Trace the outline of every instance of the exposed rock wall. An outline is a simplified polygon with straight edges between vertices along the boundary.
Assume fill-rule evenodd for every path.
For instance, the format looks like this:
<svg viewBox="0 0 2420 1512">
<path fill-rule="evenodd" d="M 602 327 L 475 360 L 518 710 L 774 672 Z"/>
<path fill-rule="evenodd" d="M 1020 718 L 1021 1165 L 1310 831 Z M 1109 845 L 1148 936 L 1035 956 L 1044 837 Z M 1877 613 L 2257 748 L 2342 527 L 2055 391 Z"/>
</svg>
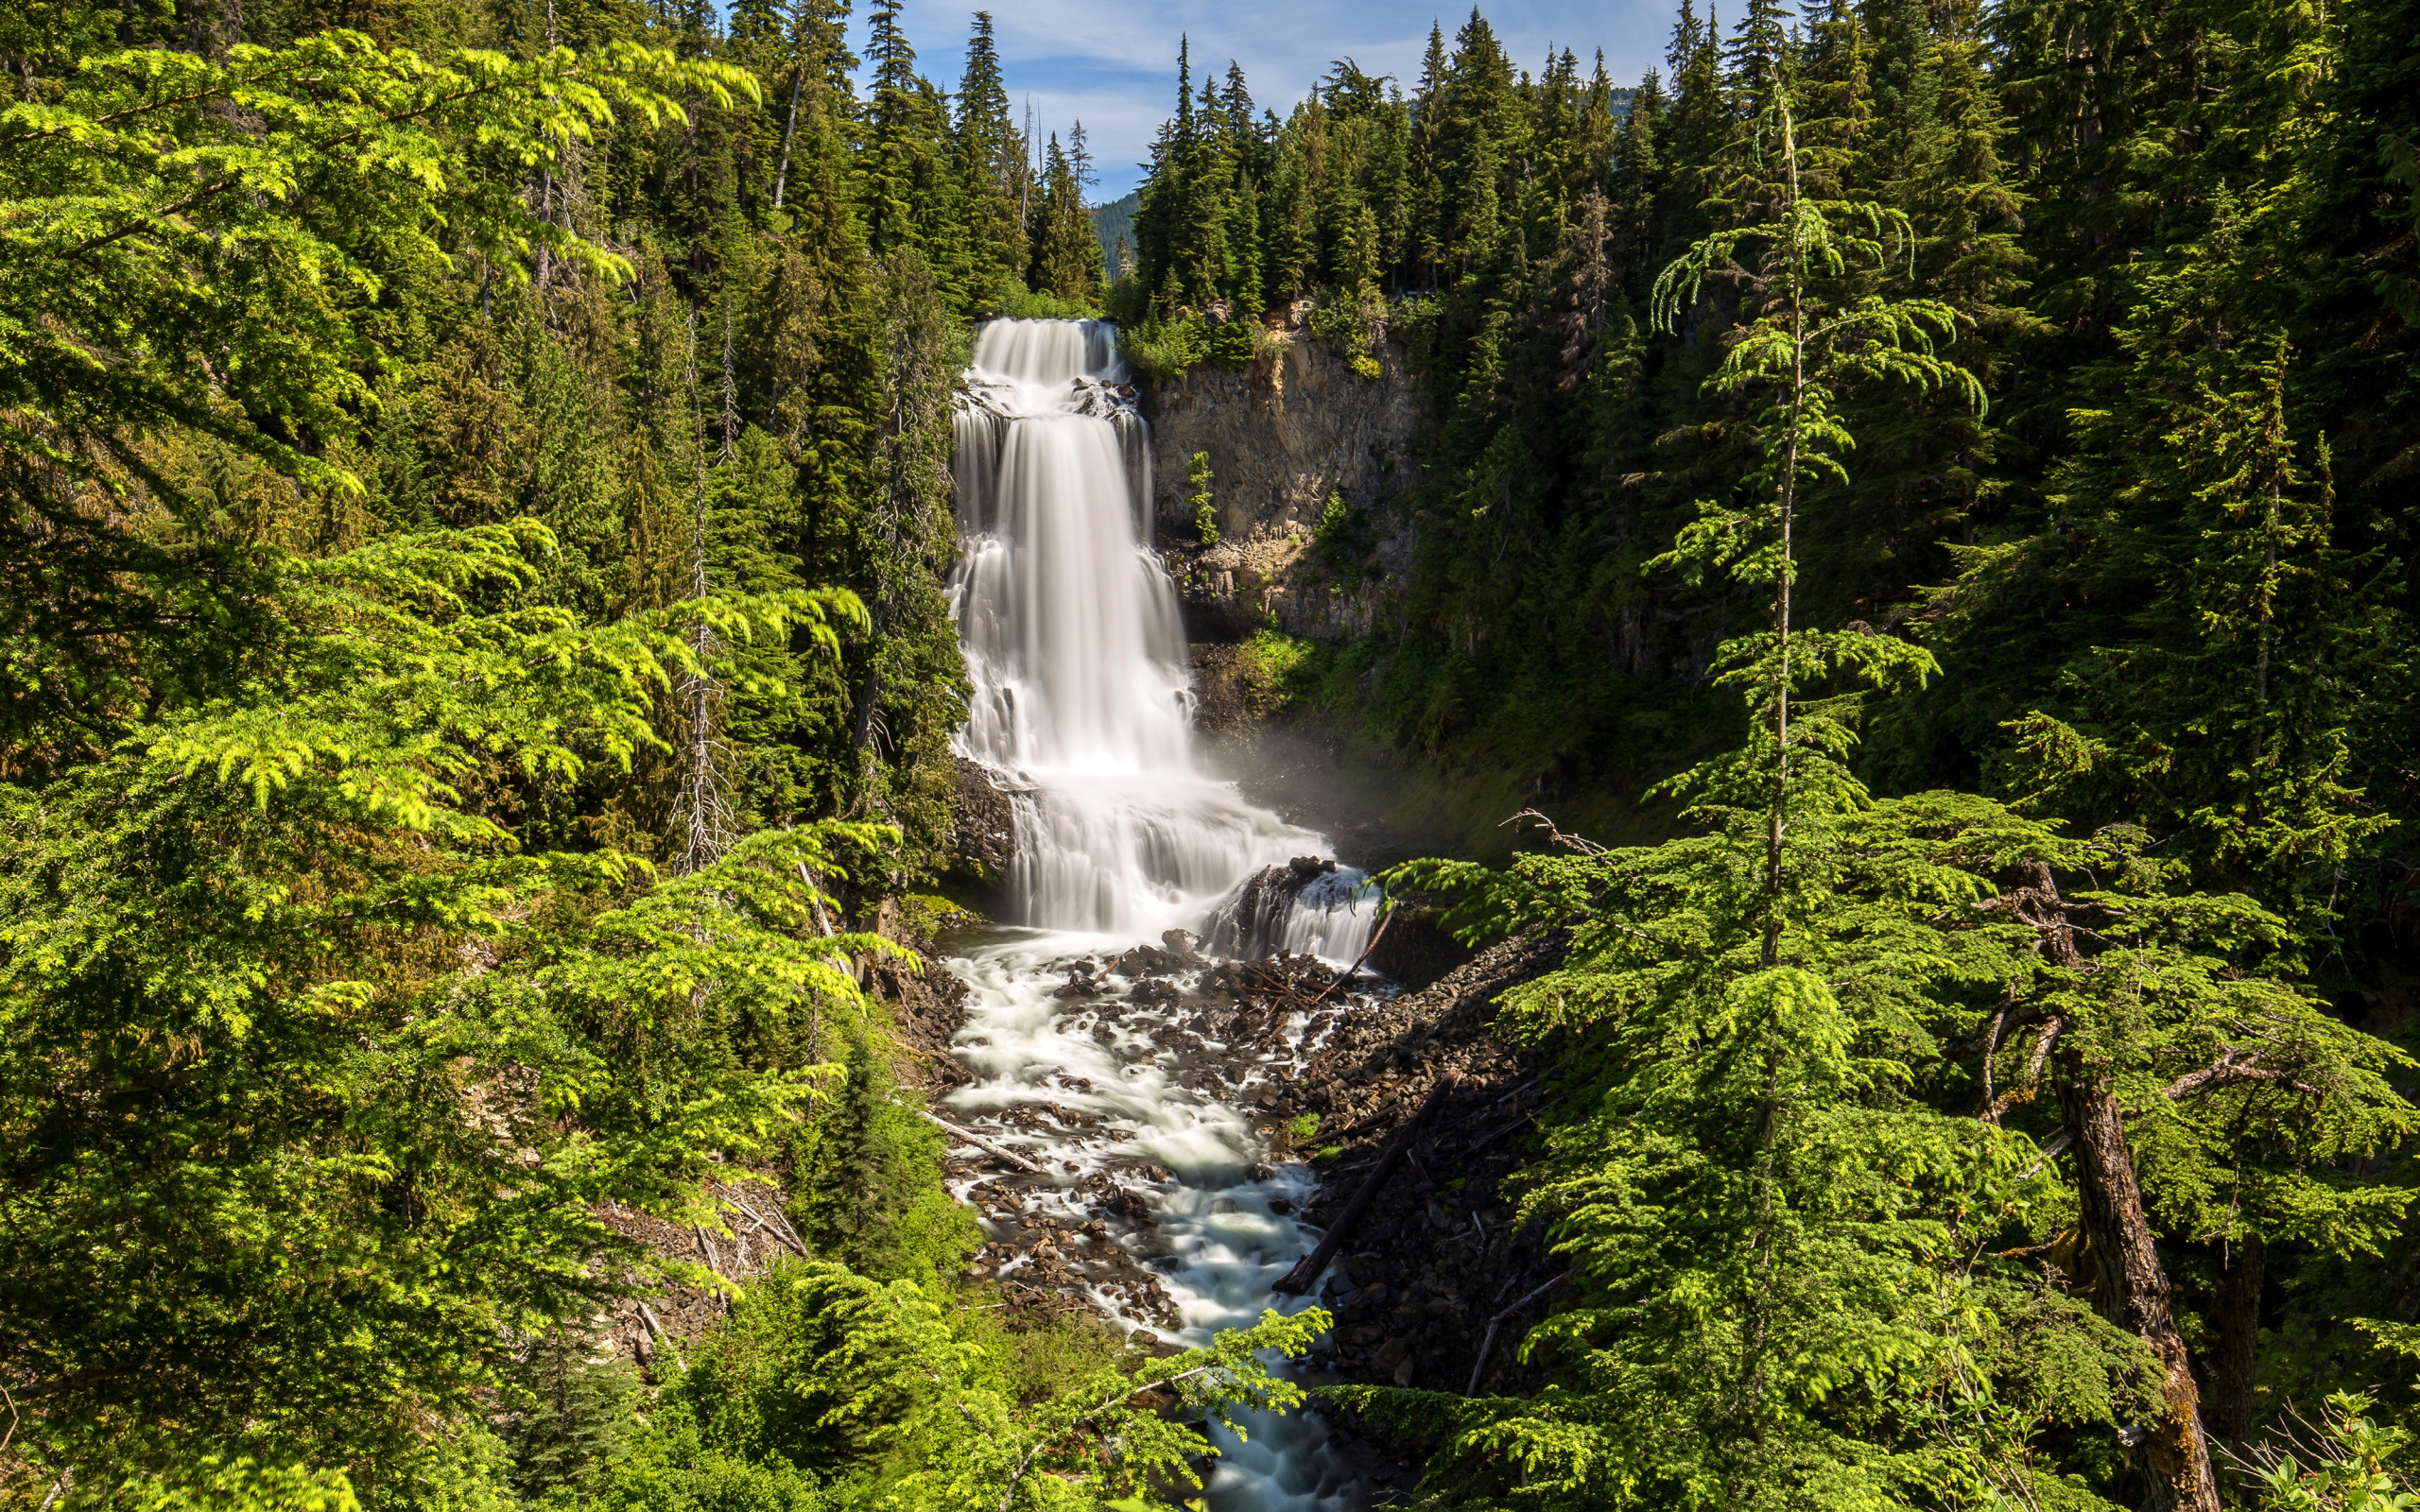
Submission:
<svg viewBox="0 0 2420 1512">
<path fill-rule="evenodd" d="M 1399 346 L 1385 344 L 1379 378 L 1365 381 L 1296 322 L 1281 358 L 1240 369 L 1206 366 L 1154 387 L 1150 396 L 1154 527 L 1180 589 L 1194 639 L 1232 637 L 1267 624 L 1295 634 L 1332 638 L 1365 633 L 1410 562 L 1410 542 L 1399 504 L 1416 484 L 1430 421 L 1425 398 Z M 1340 581 L 1319 562 L 1311 544 L 1331 494 L 1387 522 L 1378 553 L 1385 579 Z M 1204 548 L 1197 542 L 1186 467 L 1197 452 L 1209 457 L 1220 542 Z"/>
</svg>

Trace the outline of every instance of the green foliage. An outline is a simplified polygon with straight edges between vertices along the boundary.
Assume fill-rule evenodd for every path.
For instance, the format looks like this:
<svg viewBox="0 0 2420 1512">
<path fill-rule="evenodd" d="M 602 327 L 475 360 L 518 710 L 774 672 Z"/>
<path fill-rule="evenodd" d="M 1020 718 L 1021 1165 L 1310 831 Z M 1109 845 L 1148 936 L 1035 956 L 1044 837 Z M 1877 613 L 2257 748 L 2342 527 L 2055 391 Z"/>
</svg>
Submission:
<svg viewBox="0 0 2420 1512">
<path fill-rule="evenodd" d="M 191 437 L 228 484 L 247 458 L 335 503 L 363 490 L 343 448 L 376 398 L 372 311 L 409 281 L 454 261 L 521 276 L 525 251 L 612 280 L 628 276 L 626 260 L 530 214 L 514 190 L 471 169 L 460 145 L 475 138 L 512 161 L 547 162 L 627 111 L 648 120 L 683 118 L 676 93 L 726 103 L 754 84 L 735 69 L 624 43 L 521 60 L 468 50 L 441 62 L 379 48 L 356 33 L 327 32 L 281 51 L 238 46 L 222 60 L 149 47 L 95 56 L 54 88 L 0 112 L 0 195 L 13 207 L 0 239 L 0 439 L 12 461 L 0 474 L 11 556 L 26 565 L 0 583 L 0 608 L 19 643 L 8 662 L 10 739 L 93 751 L 115 737 L 104 711 L 150 692 L 192 697 L 195 680 L 224 673 L 251 620 L 252 557 L 210 528 L 211 490 L 157 448 L 165 434 Z M 151 507 L 112 507 L 131 494 Z"/>
<path fill-rule="evenodd" d="M 903 1508 L 1089 1508 L 1165 1480 L 1195 1485 L 1186 1460 L 1214 1451 L 1181 1420 L 1198 1414 L 1230 1422 L 1239 1410 L 1285 1410 L 1302 1396 L 1260 1360 L 1262 1350 L 1298 1355 L 1328 1323 L 1316 1310 L 1290 1319 L 1268 1313 L 1254 1328 L 1223 1333 L 1210 1348 L 1158 1360 L 1098 1347 L 1059 1349 L 1060 1334 L 1046 1334 L 1046 1352 L 1023 1357 L 980 1314 L 959 1310 L 932 1289 L 906 1280 L 883 1285 L 825 1263 L 783 1265 L 735 1306 L 731 1319 L 707 1337 L 592 1504 L 608 1508 L 644 1505 L 661 1492 L 699 1506 L 883 1505 Z M 829 1504 L 808 1500 L 828 1485 Z"/>
<path fill-rule="evenodd" d="M 1311 331 L 1363 381 L 1374 381 L 1383 375 L 1383 368 L 1372 353 L 1384 337 L 1384 305 L 1373 287 L 1366 299 L 1342 299 L 1322 303 L 1313 311 L 1309 323 Z"/>
<path fill-rule="evenodd" d="M 134 1477 L 113 1490 L 111 1503 L 149 1512 L 357 1512 L 360 1505 L 343 1473 L 312 1471 L 299 1466 L 281 1468 L 260 1465 L 246 1456 L 227 1460 L 204 1455 L 185 1467 Z"/>
<path fill-rule="evenodd" d="M 860 611 L 845 593 L 702 602 L 596 627 L 554 610 L 480 607 L 497 587 L 527 580 L 545 535 L 527 524 L 389 540 L 337 558 L 286 563 L 275 600 L 284 632 L 245 693 L 138 728 L 109 755 L 35 791 L 10 787 L 1 867 L 0 1000 L 11 1049 L 0 1065 L 13 1127 L 8 1187 L 18 1252 L 5 1305 L 41 1329 L 17 1347 L 22 1366 L 59 1383 L 44 1410 L 55 1452 L 116 1457 L 165 1430 L 235 1447 L 310 1439 L 367 1449 L 404 1428 L 403 1411 L 456 1411 L 496 1376 L 514 1332 L 537 1332 L 624 1286 L 591 1269 L 598 1253 L 636 1259 L 594 1215 L 602 1201 L 681 1211 L 710 1152 L 760 1149 L 821 1074 L 795 1051 L 788 1025 L 808 992 L 853 1004 L 858 988 L 827 953 L 896 950 L 870 935 L 807 947 L 814 907 L 838 904 L 802 879 L 839 876 L 887 838 L 865 825 L 760 832 L 702 871 L 655 882 L 634 857 L 524 850 L 498 816 L 498 792 L 577 784 L 652 744 L 648 702 L 692 656 L 673 627 L 702 615 L 730 644 L 795 628 L 829 639 Z"/>
<path fill-rule="evenodd" d="M 1929 344 L 1956 325 L 1946 309 L 1868 298 L 1835 305 L 1816 286 L 1885 249 L 1837 226 L 1891 224 L 1876 207 L 1802 201 L 1789 96 L 1778 79 L 1766 106 L 1784 173 L 1772 218 L 1701 239 L 1656 281 L 1658 315 L 1676 318 L 1704 269 L 1754 266 L 1756 309 L 1705 384 L 1756 400 L 1752 503 L 1705 507 L 1661 564 L 1697 575 L 1719 570 L 1768 595 L 1769 626 L 1721 646 L 1713 664 L 1747 705 L 1750 740 L 1671 781 L 1693 833 L 1651 847 L 1609 850 L 1569 835 L 1504 874 L 1461 862 L 1411 862 L 1383 880 L 1453 899 L 1447 921 L 1470 938 L 1543 926 L 1569 931 L 1564 966 L 1501 1000 L 1511 1033 L 1572 1043 L 1572 1088 L 1524 1199 L 1572 1263 L 1576 1300 L 1523 1344 L 1552 1383 L 1534 1398 L 1466 1400 L 1365 1387 L 1344 1393 L 1353 1404 L 1444 1439 L 1430 1484 L 1547 1505 L 1897 1504 L 1920 1488 L 1973 1500 L 2037 1502 L 2057 1485 L 2036 1441 L 2048 1431 L 2145 1418 L 2155 1483 L 2172 1499 L 2211 1483 L 2198 1425 L 2174 1427 L 2183 1365 L 2164 1277 L 2147 1290 L 2117 1267 L 2158 1267 L 2136 1237 L 2150 1220 L 2177 1236 L 2284 1237 L 2362 1252 L 2393 1233 L 2411 1194 L 2335 1175 L 2420 1127 L 2388 1077 L 2406 1058 L 2340 1023 L 2300 988 L 2242 968 L 2282 935 L 2280 919 L 2244 897 L 2169 893 L 2178 871 L 2123 829 L 2075 841 L 1989 800 L 1937 791 L 1877 800 L 1850 771 L 1859 684 L 1922 677 L 1934 666 L 1923 650 L 1870 632 L 1811 631 L 1793 618 L 1805 478 L 1843 472 L 1839 385 L 1882 377 L 1981 393 Z M 2005 1257 L 2040 1227 L 2045 1153 L 2003 1116 L 2032 1104 L 2053 1042 L 2061 1120 L 2080 1145 L 2078 1194 L 2100 1261 L 2101 1319 L 2063 1304 Z M 1967 1116 L 1959 1045 L 1980 1045 L 1983 1116 Z M 2002 1038 L 2013 1018 L 2041 1025 L 2027 1057 Z M 2052 872 L 2099 880 L 2061 900 Z"/>
<path fill-rule="evenodd" d="M 1188 313 L 1173 319 L 1151 318 L 1121 328 L 1119 353 L 1146 375 L 1169 381 L 1183 377 L 1190 369 L 1210 360 L 1211 326 L 1198 315 Z"/>
<path fill-rule="evenodd" d="M 603 1304 L 659 1284 L 661 1265 L 601 1221 L 614 1205 L 690 1222 L 715 1163 L 778 1156 L 839 1076 L 828 1030 L 869 1018 L 852 957 L 902 954 L 847 918 L 928 865 L 948 824 L 946 748 L 963 680 L 941 584 L 950 563 L 947 398 L 987 267 L 1023 270 L 1022 228 L 983 218 L 1020 185 L 1003 96 L 952 123 L 892 35 L 874 116 L 860 123 L 833 12 L 739 8 L 728 37 L 620 7 L 525 12 L 350 10 L 368 34 L 322 29 L 310 6 L 274 4 L 11 33 L 12 100 L 0 118 L 0 279 L 13 289 L 0 331 L 9 645 L 0 782 L 0 1018 L 8 1153 L 7 1375 L 26 1473 L 91 1496 L 143 1474 L 188 1500 L 284 1498 L 262 1466 L 345 1466 L 364 1504 L 499 1508 L 578 1486 L 629 1426 L 628 1376 L 587 1361 L 584 1331 Z M 923 1181 L 921 1232 L 963 1231 Z"/>
<path fill-rule="evenodd" d="M 1244 654 L 1251 660 L 1257 674 L 1274 688 L 1283 688 L 1292 675 L 1302 668 L 1313 654 L 1312 643 L 1273 629 L 1262 628 L 1253 632 L 1243 644 Z"/>
<path fill-rule="evenodd" d="M 1261 331 L 1256 321 L 1238 318 L 1219 323 L 1211 332 L 1207 347 L 1208 360 L 1229 367 L 1241 368 L 1253 364 L 1260 355 Z"/>
<path fill-rule="evenodd" d="M 1198 539 L 1203 545 L 1215 545 L 1219 539 L 1217 511 L 1212 489 L 1213 475 L 1207 453 L 1195 453 L 1188 463 L 1185 478 L 1192 490 L 1184 501 L 1192 507 L 1194 525 Z"/>
<path fill-rule="evenodd" d="M 818 1255 L 844 1263 L 854 1272 L 882 1280 L 914 1280 L 930 1287 L 955 1274 L 984 1241 L 971 1211 L 950 1198 L 939 1180 L 944 1143 L 939 1130 L 903 1101 L 863 1027 L 848 1029 L 845 1078 L 819 1117 L 797 1135 L 790 1159 L 801 1196 L 792 1206 L 798 1230 Z"/>
<path fill-rule="evenodd" d="M 1008 285 L 1000 297 L 995 313 L 1002 318 L 1030 319 L 1079 319 L 1098 318 L 1102 312 L 1089 302 L 1063 299 L 1048 293 L 1029 291 L 1020 280 Z"/>
<path fill-rule="evenodd" d="M 2312 1443 L 2267 1452 L 2256 1466 L 2260 1512 L 2405 1512 L 2420 1505 L 2420 1494 L 2403 1463 L 2411 1435 L 2404 1431 L 2380 1426 L 2370 1418 L 2371 1400 L 2359 1394 L 2331 1394 Z"/>
<path fill-rule="evenodd" d="M 633 1409 L 643 1386 L 634 1366 L 609 1353 L 600 1355 L 596 1340 L 560 1326 L 532 1341 L 525 1360 L 507 1373 L 511 1388 L 506 1398 L 517 1408 L 498 1428 L 498 1435 L 512 1458 L 511 1486 L 526 1500 L 539 1500 L 554 1487 L 580 1488 L 621 1447 L 635 1426 Z"/>
</svg>

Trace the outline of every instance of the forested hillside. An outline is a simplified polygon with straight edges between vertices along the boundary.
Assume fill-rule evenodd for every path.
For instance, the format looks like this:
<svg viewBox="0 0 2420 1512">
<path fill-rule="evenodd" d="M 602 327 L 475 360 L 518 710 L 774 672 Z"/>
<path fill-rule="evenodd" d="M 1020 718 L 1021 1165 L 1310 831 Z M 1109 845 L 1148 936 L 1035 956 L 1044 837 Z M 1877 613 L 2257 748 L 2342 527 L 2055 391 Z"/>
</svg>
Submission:
<svg viewBox="0 0 2420 1512">
<path fill-rule="evenodd" d="M 1333 582 L 1390 581 L 1391 621 L 1358 642 L 1277 655 L 1295 709 L 1452 771 L 1535 774 L 1534 851 L 1503 872 L 1441 859 L 1390 874 L 1474 943 L 1530 930 L 1568 936 L 1563 965 L 1501 998 L 1499 1032 L 1551 1057 L 1563 1086 L 1536 1159 L 1508 1187 L 1566 1261 L 1564 1304 L 1526 1344 L 1540 1389 L 1504 1397 L 1370 1385 L 1341 1395 L 1430 1446 L 1429 1492 L 1449 1506 L 2353 1506 L 2385 1445 L 2362 1415 L 2412 1413 L 2411 978 L 2413 478 L 2420 372 L 2420 66 L 2410 9 L 1997 3 L 1750 5 L 1726 26 L 1683 3 L 1664 66 L 1625 94 L 1568 50 L 1518 69 L 1480 14 L 1433 35 L 1416 80 L 1377 79 L 1344 62 L 1281 119 L 1188 50 L 1136 217 L 1138 270 L 1111 293 L 1134 353 L 1164 376 L 1209 364 L 1274 371 L 1292 341 L 1320 340 L 1377 383 L 1381 342 L 1400 343 L 1437 416 L 1426 466 L 1375 505 L 1331 504 L 1316 556 Z M 1560 801 L 1608 792 L 1630 800 L 1630 832 L 1584 838 L 1550 828 Z"/>
<path fill-rule="evenodd" d="M 954 555 L 948 406 L 974 315 L 1080 309 L 1100 290 L 1080 153 L 1016 131 L 985 15 L 953 91 L 920 77 L 896 0 L 873 8 L 865 60 L 842 46 L 847 5 L 442 4 L 68 4 L 0 7 L 9 100 L 0 117 L 0 1501 L 10 1506 L 493 1506 L 569 1500 L 806 1507 L 858 1483 L 936 1508 L 996 1503 L 1031 1478 L 1120 1488 L 1199 1441 L 1124 1404 L 1150 1364 L 1098 1329 L 1009 1332 L 958 1303 L 973 1222 L 939 1192 L 939 1136 L 891 1095 L 892 1049 L 867 963 L 894 963 L 944 843 L 965 679 L 942 589 Z M 617 1211 L 724 1227 L 702 1177 L 746 1166 L 790 1190 L 784 1242 L 812 1253 L 702 1360 L 658 1333 L 649 1387 L 597 1343 L 606 1308 L 685 1273 L 606 1221 Z M 1241 1339 L 1196 1397 L 1257 1391 Z M 1096 1476 L 1083 1447 L 1115 1430 L 1132 1448 Z"/>
<path fill-rule="evenodd" d="M 1708 383 L 1754 306 L 1757 240 L 1739 235 L 1660 320 L 1650 298 L 1659 274 L 1704 235 L 1740 233 L 1768 212 L 1781 146 L 1760 106 L 1779 76 L 1795 107 L 1802 192 L 1811 200 L 1874 205 L 1887 258 L 1836 271 L 1829 299 L 1927 299 L 1950 312 L 1937 346 L 1982 392 L 1868 378 L 1840 387 L 1836 422 L 1855 438 L 1839 473 L 1811 478 L 1797 597 L 1823 624 L 1856 624 L 1926 648 L 1942 665 L 1923 688 L 1874 703 L 1858 769 L 1890 791 L 1950 782 L 2032 803 L 2082 825 L 2141 821 L 2204 872 L 2292 912 L 2342 988 L 2399 997 L 2407 833 L 2390 821 L 2414 799 L 2409 487 L 2415 456 L 2413 65 L 2402 10 L 2368 4 L 2335 13 L 2009 5 L 1752 7 L 1726 34 L 1685 5 L 1662 69 L 1626 91 L 1567 52 L 1520 71 L 1481 18 L 1431 40 L 1420 78 L 1399 86 L 1342 65 L 1283 122 L 1254 106 L 1241 74 L 1187 73 L 1137 214 L 1137 279 L 1119 292 L 1132 350 L 1167 369 L 1252 358 L 1263 334 L 1218 318 L 1316 295 L 1319 336 L 1352 352 L 1385 335 L 1409 347 L 1439 418 L 1437 446 L 1399 504 L 1417 526 L 1419 567 L 1392 634 L 1344 658 L 1336 680 L 1396 740 L 1469 763 L 1530 763 L 1545 791 L 1654 781 L 1732 728 L 1687 691 L 1760 598 L 1755 589 L 1651 566 L 1709 502 L 1729 508 L 1754 491 L 1760 396 Z"/>
</svg>

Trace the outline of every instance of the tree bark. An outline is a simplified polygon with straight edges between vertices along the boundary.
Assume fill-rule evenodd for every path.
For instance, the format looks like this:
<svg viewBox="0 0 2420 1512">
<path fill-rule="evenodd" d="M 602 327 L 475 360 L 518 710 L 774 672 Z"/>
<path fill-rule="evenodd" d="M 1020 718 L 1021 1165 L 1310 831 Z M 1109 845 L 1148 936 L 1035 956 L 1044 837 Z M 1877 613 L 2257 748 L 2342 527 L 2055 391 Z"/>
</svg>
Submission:
<svg viewBox="0 0 2420 1512">
<path fill-rule="evenodd" d="M 1418 1134 L 1460 1077 L 1458 1073 L 1448 1069 L 1434 1081 L 1426 1098 L 1412 1118 L 1400 1127 L 1385 1148 L 1376 1166 L 1314 1249 L 1275 1283 L 1273 1290 L 1297 1296 L 1311 1289 L 1341 1246 L 1350 1240 L 1389 1178 L 1405 1159 Z"/>
<path fill-rule="evenodd" d="M 1046 1168 L 1032 1161 L 995 1143 L 925 1110 L 922 1115 L 947 1133 L 994 1156 L 1001 1160 L 1036 1175 L 1048 1175 Z"/>
<path fill-rule="evenodd" d="M 2150 1345 L 2161 1365 L 2163 1406 L 2138 1447 L 2150 1484 L 2149 1512 L 2221 1512 L 2189 1353 L 2172 1316 L 2170 1285 L 2157 1256 L 2125 1140 L 2120 1110 L 2105 1081 L 2081 1072 L 2066 1078 L 2061 1096 L 2074 1140 L 2083 1225 L 2100 1266 L 2093 1297 L 2098 1311 L 2113 1324 L 2135 1333 Z"/>
<path fill-rule="evenodd" d="M 2240 1447 L 2250 1435 L 2254 1416 L 2254 1397 L 2260 1296 L 2264 1279 L 2265 1245 L 2258 1236 L 2247 1235 L 2231 1243 L 2223 1268 L 2216 1321 L 2220 1344 L 2210 1372 L 2210 1395 L 2204 1418 L 2212 1435 L 2224 1444 Z"/>
<path fill-rule="evenodd" d="M 2173 1319 L 2170 1285 L 2159 1260 L 2124 1133 L 2122 1115 L 2101 1067 L 2088 1061 L 2071 1035 L 2062 1061 L 2060 1096 L 2068 1132 L 2073 1138 L 2083 1228 L 2099 1266 L 2093 1301 L 2104 1319 L 2143 1338 L 2161 1363 L 2163 1405 L 2137 1447 L 2151 1486 L 2147 1512 L 2221 1512 L 2189 1351 Z M 2014 914 L 2040 932 L 2043 956 L 2054 967 L 2073 971 L 2085 966 L 2053 875 L 2044 863 L 2022 863 L 2013 899 Z"/>
</svg>

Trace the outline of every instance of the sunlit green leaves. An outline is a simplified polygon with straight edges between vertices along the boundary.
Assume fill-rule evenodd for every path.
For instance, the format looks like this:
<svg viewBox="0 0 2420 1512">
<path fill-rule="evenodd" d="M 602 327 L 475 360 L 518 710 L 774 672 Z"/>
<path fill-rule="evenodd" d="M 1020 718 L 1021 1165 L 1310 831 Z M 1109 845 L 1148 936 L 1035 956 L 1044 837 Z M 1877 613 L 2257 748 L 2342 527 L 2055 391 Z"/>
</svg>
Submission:
<svg viewBox="0 0 2420 1512">
<path fill-rule="evenodd" d="M 888 939 L 824 931 L 839 881 L 885 866 L 895 831 L 830 822 L 755 833 L 712 867 L 661 882 L 641 857 L 524 849 L 514 824 L 524 793 L 626 765 L 653 734 L 653 703 L 696 656 L 680 631 L 703 617 L 733 645 L 773 635 L 828 647 L 865 620 L 853 595 L 804 592 L 705 600 L 596 625 L 518 597 L 549 539 L 527 524 L 398 538 L 322 559 L 278 558 L 257 678 L 196 709 L 168 711 L 48 785 L 0 787 L 0 1122 L 9 1133 L 0 1200 L 11 1238 L 0 1306 L 40 1336 L 23 1367 L 55 1383 L 41 1411 L 53 1452 L 96 1467 L 174 1439 L 253 1452 L 307 1437 L 332 1455 L 404 1452 L 419 1414 L 449 1418 L 493 1383 L 511 1342 L 648 1280 L 653 1264 L 598 1217 L 605 1203 L 686 1214 L 713 1160 L 763 1155 L 834 1069 L 810 1057 L 812 1016 L 866 1012 L 851 956 L 901 954 Z"/>
</svg>

